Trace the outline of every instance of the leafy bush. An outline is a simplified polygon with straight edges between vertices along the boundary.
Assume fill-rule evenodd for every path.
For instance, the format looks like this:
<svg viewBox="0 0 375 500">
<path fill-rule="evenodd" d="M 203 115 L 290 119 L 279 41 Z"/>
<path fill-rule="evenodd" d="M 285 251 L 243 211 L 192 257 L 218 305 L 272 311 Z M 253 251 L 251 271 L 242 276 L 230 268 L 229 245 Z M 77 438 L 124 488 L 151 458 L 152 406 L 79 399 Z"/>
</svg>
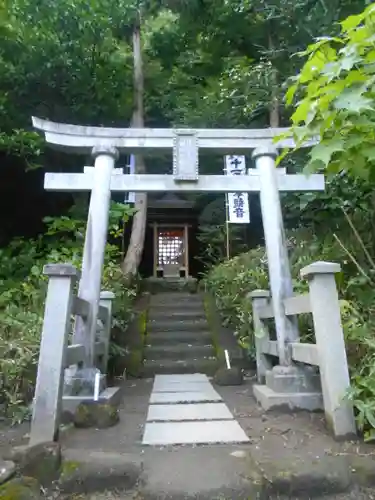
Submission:
<svg viewBox="0 0 375 500">
<path fill-rule="evenodd" d="M 6 248 L 0 250 L 0 414 L 16 421 L 22 420 L 28 412 L 28 404 L 33 396 L 39 352 L 40 336 L 42 327 L 47 280 L 42 273 L 43 267 L 46 263 L 56 263 L 69 262 L 80 268 L 83 249 L 83 237 L 85 230 L 85 222 L 82 218 L 66 217 L 46 218 L 47 233 L 34 240 L 15 240 Z M 113 309 L 115 323 L 125 328 L 131 317 L 131 306 L 136 293 L 135 287 L 126 288 L 123 284 L 119 263 L 120 254 L 118 245 L 107 243 L 102 288 L 115 292 Z M 131 213 L 129 207 L 119 204 L 112 204 L 110 216 L 110 236 L 115 239 L 120 232 L 121 224 Z M 116 352 L 116 346 L 111 345 L 111 353 Z"/>
<path fill-rule="evenodd" d="M 359 429 L 365 431 L 365 439 L 374 439 L 375 432 L 375 266 L 368 249 L 372 243 L 370 227 L 372 225 L 373 211 L 370 200 L 357 206 L 350 215 L 342 209 L 340 217 L 330 217 L 336 210 L 336 202 L 333 196 L 332 213 L 328 204 L 324 208 L 325 218 L 320 220 L 320 228 L 311 221 L 309 225 L 288 232 L 288 243 L 295 293 L 307 292 L 307 283 L 300 280 L 299 275 L 301 268 L 315 261 L 321 260 L 339 262 L 343 271 L 336 277 L 341 302 L 342 316 L 352 383 L 350 395 L 356 409 Z M 269 289 L 266 253 L 264 247 L 259 247 L 212 268 L 205 278 L 205 286 L 212 291 L 225 323 L 233 325 L 241 345 L 247 348 L 250 356 L 254 355 L 251 303 L 247 296 L 250 291 L 257 289 Z M 311 319 L 303 315 L 299 317 L 301 335 L 305 341 L 310 341 L 312 332 Z M 318 217 L 323 218 L 322 209 Z M 308 219 L 313 218 L 311 211 Z"/>
</svg>

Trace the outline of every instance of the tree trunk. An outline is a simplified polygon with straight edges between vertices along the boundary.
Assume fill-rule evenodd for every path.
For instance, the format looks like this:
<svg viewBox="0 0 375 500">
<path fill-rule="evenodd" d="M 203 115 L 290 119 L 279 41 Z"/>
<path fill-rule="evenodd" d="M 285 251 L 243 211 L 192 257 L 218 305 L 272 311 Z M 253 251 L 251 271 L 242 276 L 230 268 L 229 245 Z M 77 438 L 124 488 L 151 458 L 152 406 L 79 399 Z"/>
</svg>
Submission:
<svg viewBox="0 0 375 500">
<path fill-rule="evenodd" d="M 135 206 L 136 212 L 133 218 L 131 235 L 129 244 L 126 255 L 121 266 L 124 276 L 126 279 L 136 275 L 142 257 L 144 245 L 147 220 L 147 193 L 136 193 L 135 198 Z M 142 62 L 140 16 L 138 16 L 138 20 L 133 31 L 134 80 L 134 108 L 131 125 L 134 128 L 144 128 L 144 107 L 143 103 L 144 81 Z M 144 157 L 138 153 L 135 157 L 135 174 L 141 174 L 145 173 L 145 168 Z"/>
<path fill-rule="evenodd" d="M 280 114 L 278 94 L 278 90 L 277 86 L 278 82 L 277 74 L 277 70 L 273 67 L 271 76 L 272 80 L 271 100 L 270 111 L 270 127 L 274 128 L 278 128 L 280 124 Z"/>
<path fill-rule="evenodd" d="M 278 73 L 273 61 L 274 59 L 274 46 L 272 36 L 270 33 L 268 41 L 269 45 L 270 57 L 272 67 L 271 72 L 271 98 L 269 115 L 270 123 L 270 127 L 274 128 L 278 128 L 280 123 L 280 110 L 278 94 Z"/>
</svg>

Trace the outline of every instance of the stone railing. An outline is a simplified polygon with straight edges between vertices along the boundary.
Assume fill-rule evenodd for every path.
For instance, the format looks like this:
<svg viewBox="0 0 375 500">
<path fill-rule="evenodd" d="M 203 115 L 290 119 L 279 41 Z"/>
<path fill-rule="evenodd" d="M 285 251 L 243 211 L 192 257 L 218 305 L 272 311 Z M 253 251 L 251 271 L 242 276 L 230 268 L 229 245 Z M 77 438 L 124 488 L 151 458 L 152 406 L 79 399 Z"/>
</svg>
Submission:
<svg viewBox="0 0 375 500">
<path fill-rule="evenodd" d="M 253 316 L 255 335 L 257 370 L 258 383 L 263 385 L 254 385 L 254 395 L 265 409 L 286 406 L 293 409 L 302 409 L 315 410 L 324 408 L 327 423 L 336 438 L 353 436 L 356 432 L 352 406 L 344 397 L 350 385 L 346 352 L 335 276 L 340 270 L 339 264 L 324 262 L 317 262 L 301 269 L 301 277 L 309 281 L 309 294 L 291 297 L 284 300 L 284 313 L 287 318 L 306 313 L 312 313 L 315 337 L 315 344 L 302 343 L 298 341 L 280 345 L 279 339 L 271 340 L 267 320 L 275 317 L 269 291 L 257 290 L 250 294 L 253 302 Z M 287 349 L 287 362 L 282 366 L 277 366 L 280 349 Z"/>
<path fill-rule="evenodd" d="M 101 292 L 100 299 L 96 336 L 92 343 L 93 363 L 89 363 L 86 348 L 83 344 L 70 343 L 70 334 L 72 330 L 72 320 L 74 316 L 80 316 L 85 324 L 90 315 L 91 306 L 89 302 L 78 297 L 74 296 L 74 287 L 80 275 L 79 271 L 73 266 L 69 264 L 47 264 L 42 272 L 49 277 L 41 341 L 30 436 L 30 444 L 53 441 L 57 439 L 62 412 L 74 413 L 77 406 L 84 401 L 90 401 L 94 399 L 94 379 L 81 373 L 98 374 L 98 389 L 100 401 L 112 400 L 118 392 L 118 388 L 106 388 L 106 376 L 112 316 L 112 301 L 115 295 L 110 292 Z M 75 389 L 69 388 L 68 373 L 69 369 L 71 374 L 70 379 L 75 381 Z"/>
</svg>

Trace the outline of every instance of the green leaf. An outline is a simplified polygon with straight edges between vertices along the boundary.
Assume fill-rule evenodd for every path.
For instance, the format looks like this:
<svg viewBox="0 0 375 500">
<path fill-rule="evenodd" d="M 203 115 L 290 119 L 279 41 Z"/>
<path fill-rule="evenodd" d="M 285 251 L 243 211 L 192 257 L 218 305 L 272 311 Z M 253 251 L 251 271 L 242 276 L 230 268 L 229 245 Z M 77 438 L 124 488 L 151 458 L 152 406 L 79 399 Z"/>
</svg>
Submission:
<svg viewBox="0 0 375 500">
<path fill-rule="evenodd" d="M 350 167 L 355 174 L 357 176 L 363 179 L 368 179 L 369 172 L 368 167 L 368 162 L 367 162 L 365 157 L 363 156 L 361 151 L 360 151 L 356 153 L 355 153 L 350 156 L 350 164 L 349 162 Z"/>
<path fill-rule="evenodd" d="M 344 110 L 355 113 L 359 113 L 366 110 L 373 110 L 373 100 L 368 98 L 363 95 L 364 91 L 363 87 L 357 88 L 349 88 L 344 90 L 341 95 L 336 98 L 334 102 L 334 107 L 339 110 Z"/>
<path fill-rule="evenodd" d="M 363 135 L 359 133 L 350 133 L 346 139 L 345 140 L 345 148 L 349 149 L 355 147 L 359 146 L 359 145 L 363 144 Z"/>
<path fill-rule="evenodd" d="M 313 148 L 310 154 L 311 162 L 320 162 L 326 167 L 330 163 L 333 153 L 340 152 L 344 150 L 344 141 L 339 138 L 335 138 L 327 142 L 322 142 L 315 146 Z"/>
<path fill-rule="evenodd" d="M 347 32 L 355 28 L 360 24 L 361 24 L 364 19 L 365 15 L 365 12 L 360 13 L 362 14 L 354 15 L 350 16 L 340 23 L 344 32 Z"/>
<path fill-rule="evenodd" d="M 361 149 L 361 153 L 369 160 L 371 161 L 375 161 L 375 145 L 373 146 L 371 146 L 364 148 Z"/>
<path fill-rule="evenodd" d="M 306 122 L 309 113 L 312 107 L 312 102 L 308 99 L 304 99 L 299 105 L 295 112 L 293 114 L 291 118 L 292 121 L 294 125 L 298 125 L 303 122 Z"/>
<path fill-rule="evenodd" d="M 364 440 L 366 443 L 371 442 L 373 442 L 375 439 L 375 429 L 370 429 L 372 430 L 365 431 L 364 434 Z"/>
<path fill-rule="evenodd" d="M 39 276 L 40 274 L 40 270 L 38 266 L 34 265 L 31 269 L 31 274 L 35 276 Z"/>
<path fill-rule="evenodd" d="M 298 88 L 298 86 L 299 85 L 295 84 L 291 86 L 290 86 L 287 92 L 286 93 L 285 100 L 286 98 L 286 104 L 290 106 L 294 98 L 296 92 Z"/>
<path fill-rule="evenodd" d="M 353 53 L 351 54 L 343 57 L 337 62 L 338 68 L 339 66 L 339 71 L 350 71 L 353 67 L 355 65 L 361 61 L 361 58 L 359 54 Z"/>
</svg>

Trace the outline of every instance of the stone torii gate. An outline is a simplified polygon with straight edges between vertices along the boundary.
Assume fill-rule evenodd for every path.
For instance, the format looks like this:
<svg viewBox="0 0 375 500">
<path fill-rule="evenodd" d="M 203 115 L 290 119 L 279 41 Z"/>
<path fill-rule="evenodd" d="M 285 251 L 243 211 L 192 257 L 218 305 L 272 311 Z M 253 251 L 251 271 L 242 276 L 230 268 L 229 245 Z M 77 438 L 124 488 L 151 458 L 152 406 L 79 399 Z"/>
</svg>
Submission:
<svg viewBox="0 0 375 500">
<path fill-rule="evenodd" d="M 84 344 L 87 365 L 92 367 L 102 270 L 108 226 L 108 216 L 111 192 L 259 192 L 260 196 L 269 272 L 279 353 L 280 365 L 290 366 L 287 343 L 298 341 L 297 324 L 285 315 L 283 300 L 293 295 L 293 289 L 285 237 L 279 192 L 315 191 L 324 190 L 324 176 L 319 174 L 307 176 L 300 174 L 288 175 L 284 169 L 276 169 L 277 148 L 294 147 L 293 139 L 284 139 L 275 145 L 273 139 L 288 129 L 196 129 L 147 129 L 86 127 L 51 122 L 32 117 L 34 127 L 44 133 L 46 140 L 52 147 L 84 154 L 91 153 L 95 161 L 93 168 L 85 168 L 84 173 L 46 173 L 44 189 L 58 191 L 91 191 L 87 230 L 85 239 L 81 278 L 79 288 L 79 297 L 91 302 L 91 311 L 86 327 L 77 317 L 73 342 Z M 173 150 L 173 175 L 139 175 L 121 174 L 114 167 L 120 152 L 133 153 L 155 150 Z M 252 149 L 256 170 L 249 169 L 248 176 L 199 175 L 199 149 L 212 149 L 226 154 L 243 153 Z"/>
</svg>

